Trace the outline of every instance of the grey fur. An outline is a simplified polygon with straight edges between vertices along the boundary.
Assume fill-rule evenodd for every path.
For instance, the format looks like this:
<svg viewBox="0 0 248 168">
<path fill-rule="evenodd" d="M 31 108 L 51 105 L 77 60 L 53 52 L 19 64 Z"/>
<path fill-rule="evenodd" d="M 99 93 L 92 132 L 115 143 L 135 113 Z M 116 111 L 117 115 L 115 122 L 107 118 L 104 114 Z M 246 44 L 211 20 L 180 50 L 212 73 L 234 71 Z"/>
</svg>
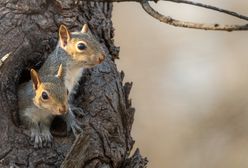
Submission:
<svg viewBox="0 0 248 168">
<path fill-rule="evenodd" d="M 19 102 L 18 100 L 20 118 L 22 123 L 22 124 L 31 129 L 31 139 L 34 143 L 34 147 L 36 148 L 40 147 L 51 146 L 52 140 L 52 136 L 50 132 L 50 126 L 52 121 L 54 117 L 52 114 L 47 111 L 43 109 L 41 109 L 34 105 L 33 100 L 35 93 L 32 88 L 32 84 L 31 82 L 27 82 L 20 85 L 18 89 L 18 94 Z M 44 83 L 45 84 L 49 82 L 50 82 L 56 85 L 52 86 L 51 85 L 51 89 L 48 91 L 53 97 L 58 98 L 58 101 L 64 101 L 62 96 L 61 95 L 61 90 L 58 94 L 58 91 L 54 89 L 56 87 L 61 89 L 65 88 L 65 87 L 62 80 L 60 80 L 55 77 L 47 77 L 47 78 Z"/>
</svg>

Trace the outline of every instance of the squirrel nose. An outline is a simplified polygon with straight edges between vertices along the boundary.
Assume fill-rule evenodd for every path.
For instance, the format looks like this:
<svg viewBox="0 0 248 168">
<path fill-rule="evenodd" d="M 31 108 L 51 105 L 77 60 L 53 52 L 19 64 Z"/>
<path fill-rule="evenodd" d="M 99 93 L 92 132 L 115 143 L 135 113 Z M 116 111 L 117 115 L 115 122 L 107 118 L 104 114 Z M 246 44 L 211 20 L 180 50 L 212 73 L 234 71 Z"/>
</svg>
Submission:
<svg viewBox="0 0 248 168">
<path fill-rule="evenodd" d="M 65 114 L 67 110 L 65 105 L 61 105 L 63 106 L 59 107 L 59 112 L 63 114 L 64 112 Z"/>
</svg>

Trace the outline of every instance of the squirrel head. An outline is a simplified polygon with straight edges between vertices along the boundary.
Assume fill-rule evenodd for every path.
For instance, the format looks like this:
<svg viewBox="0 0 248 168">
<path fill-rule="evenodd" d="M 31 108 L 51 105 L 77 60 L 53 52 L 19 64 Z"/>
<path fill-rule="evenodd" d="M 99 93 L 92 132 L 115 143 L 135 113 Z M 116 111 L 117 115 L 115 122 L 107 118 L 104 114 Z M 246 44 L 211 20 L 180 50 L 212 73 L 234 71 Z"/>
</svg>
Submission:
<svg viewBox="0 0 248 168">
<path fill-rule="evenodd" d="M 68 93 L 66 88 L 62 79 L 62 64 L 60 64 L 58 72 L 56 76 L 45 77 L 42 82 L 39 75 L 33 68 L 30 72 L 33 83 L 33 87 L 35 94 L 34 99 L 33 97 L 33 102 L 38 108 L 47 110 L 49 112 L 54 115 L 61 115 L 65 114 L 68 110 L 66 109 L 68 108 L 67 99 Z"/>
<path fill-rule="evenodd" d="M 80 32 L 76 32 L 70 33 L 67 28 L 66 26 L 62 25 L 60 26 L 59 31 L 59 43 L 61 48 L 65 50 L 74 62 L 75 63 L 80 66 L 85 68 L 89 68 L 101 63 L 105 58 L 105 56 L 100 44 L 94 37 L 90 32 L 89 28 L 87 24 L 85 24 Z"/>
</svg>

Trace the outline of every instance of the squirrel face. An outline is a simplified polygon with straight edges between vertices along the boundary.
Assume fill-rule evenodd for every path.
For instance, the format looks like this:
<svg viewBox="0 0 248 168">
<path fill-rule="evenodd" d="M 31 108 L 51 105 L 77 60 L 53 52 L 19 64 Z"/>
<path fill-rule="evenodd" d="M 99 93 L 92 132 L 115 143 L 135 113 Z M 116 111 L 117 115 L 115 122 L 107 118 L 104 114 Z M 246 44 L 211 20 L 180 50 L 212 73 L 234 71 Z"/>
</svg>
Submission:
<svg viewBox="0 0 248 168">
<path fill-rule="evenodd" d="M 33 102 L 38 108 L 47 110 L 49 112 L 54 115 L 62 115 L 66 113 L 67 111 L 68 106 L 67 101 L 67 92 L 66 88 L 62 79 L 62 65 L 60 65 L 57 76 L 53 77 L 49 77 L 45 78 L 43 82 L 41 80 L 37 72 L 33 69 L 31 69 L 31 78 L 32 78 L 35 95 L 33 99 Z"/>
<path fill-rule="evenodd" d="M 89 68 L 101 63 L 105 58 L 105 56 L 102 49 L 100 44 L 93 36 L 90 32 L 87 24 L 85 24 L 80 32 L 76 32 L 70 33 L 66 27 L 66 26 L 62 25 L 60 26 L 59 31 L 59 41 L 60 47 L 64 49 L 76 64 L 85 68 Z"/>
</svg>

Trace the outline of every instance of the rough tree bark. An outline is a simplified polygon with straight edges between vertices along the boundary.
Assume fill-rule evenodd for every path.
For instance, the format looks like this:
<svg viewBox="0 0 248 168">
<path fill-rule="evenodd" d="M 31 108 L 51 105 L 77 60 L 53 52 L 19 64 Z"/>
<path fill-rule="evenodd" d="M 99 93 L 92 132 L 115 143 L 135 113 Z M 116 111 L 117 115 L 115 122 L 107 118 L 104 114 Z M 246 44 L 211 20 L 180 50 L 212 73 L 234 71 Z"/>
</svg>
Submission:
<svg viewBox="0 0 248 168">
<path fill-rule="evenodd" d="M 113 40 L 113 30 L 111 18 L 112 7 L 112 3 L 83 2 L 75 0 L 0 0 L 0 58 L 7 53 L 12 52 L 11 56 L 4 63 L 0 68 L 0 152 L 0 167 L 67 167 L 99 167 L 112 168 L 145 167 L 147 160 L 141 157 L 138 150 L 130 158 L 130 152 L 134 142 L 131 137 L 130 133 L 133 121 L 134 110 L 131 106 L 131 102 L 128 97 L 132 85 L 131 83 L 121 84 L 125 73 L 119 73 L 113 60 L 118 57 L 119 48 L 114 45 Z M 53 148 L 38 149 L 34 149 L 30 142 L 27 132 L 18 125 L 17 88 L 18 84 L 23 81 L 28 79 L 28 70 L 32 67 L 39 68 L 42 64 L 50 52 L 54 49 L 57 42 L 57 33 L 58 27 L 61 23 L 65 24 L 72 30 L 79 30 L 84 23 L 88 23 L 93 33 L 102 44 L 108 56 L 104 63 L 92 69 L 86 71 L 82 78 L 80 87 L 74 103 L 83 108 L 85 112 L 84 116 L 78 116 L 81 122 L 84 130 L 76 139 L 72 136 L 62 137 L 55 137 Z"/>
</svg>

